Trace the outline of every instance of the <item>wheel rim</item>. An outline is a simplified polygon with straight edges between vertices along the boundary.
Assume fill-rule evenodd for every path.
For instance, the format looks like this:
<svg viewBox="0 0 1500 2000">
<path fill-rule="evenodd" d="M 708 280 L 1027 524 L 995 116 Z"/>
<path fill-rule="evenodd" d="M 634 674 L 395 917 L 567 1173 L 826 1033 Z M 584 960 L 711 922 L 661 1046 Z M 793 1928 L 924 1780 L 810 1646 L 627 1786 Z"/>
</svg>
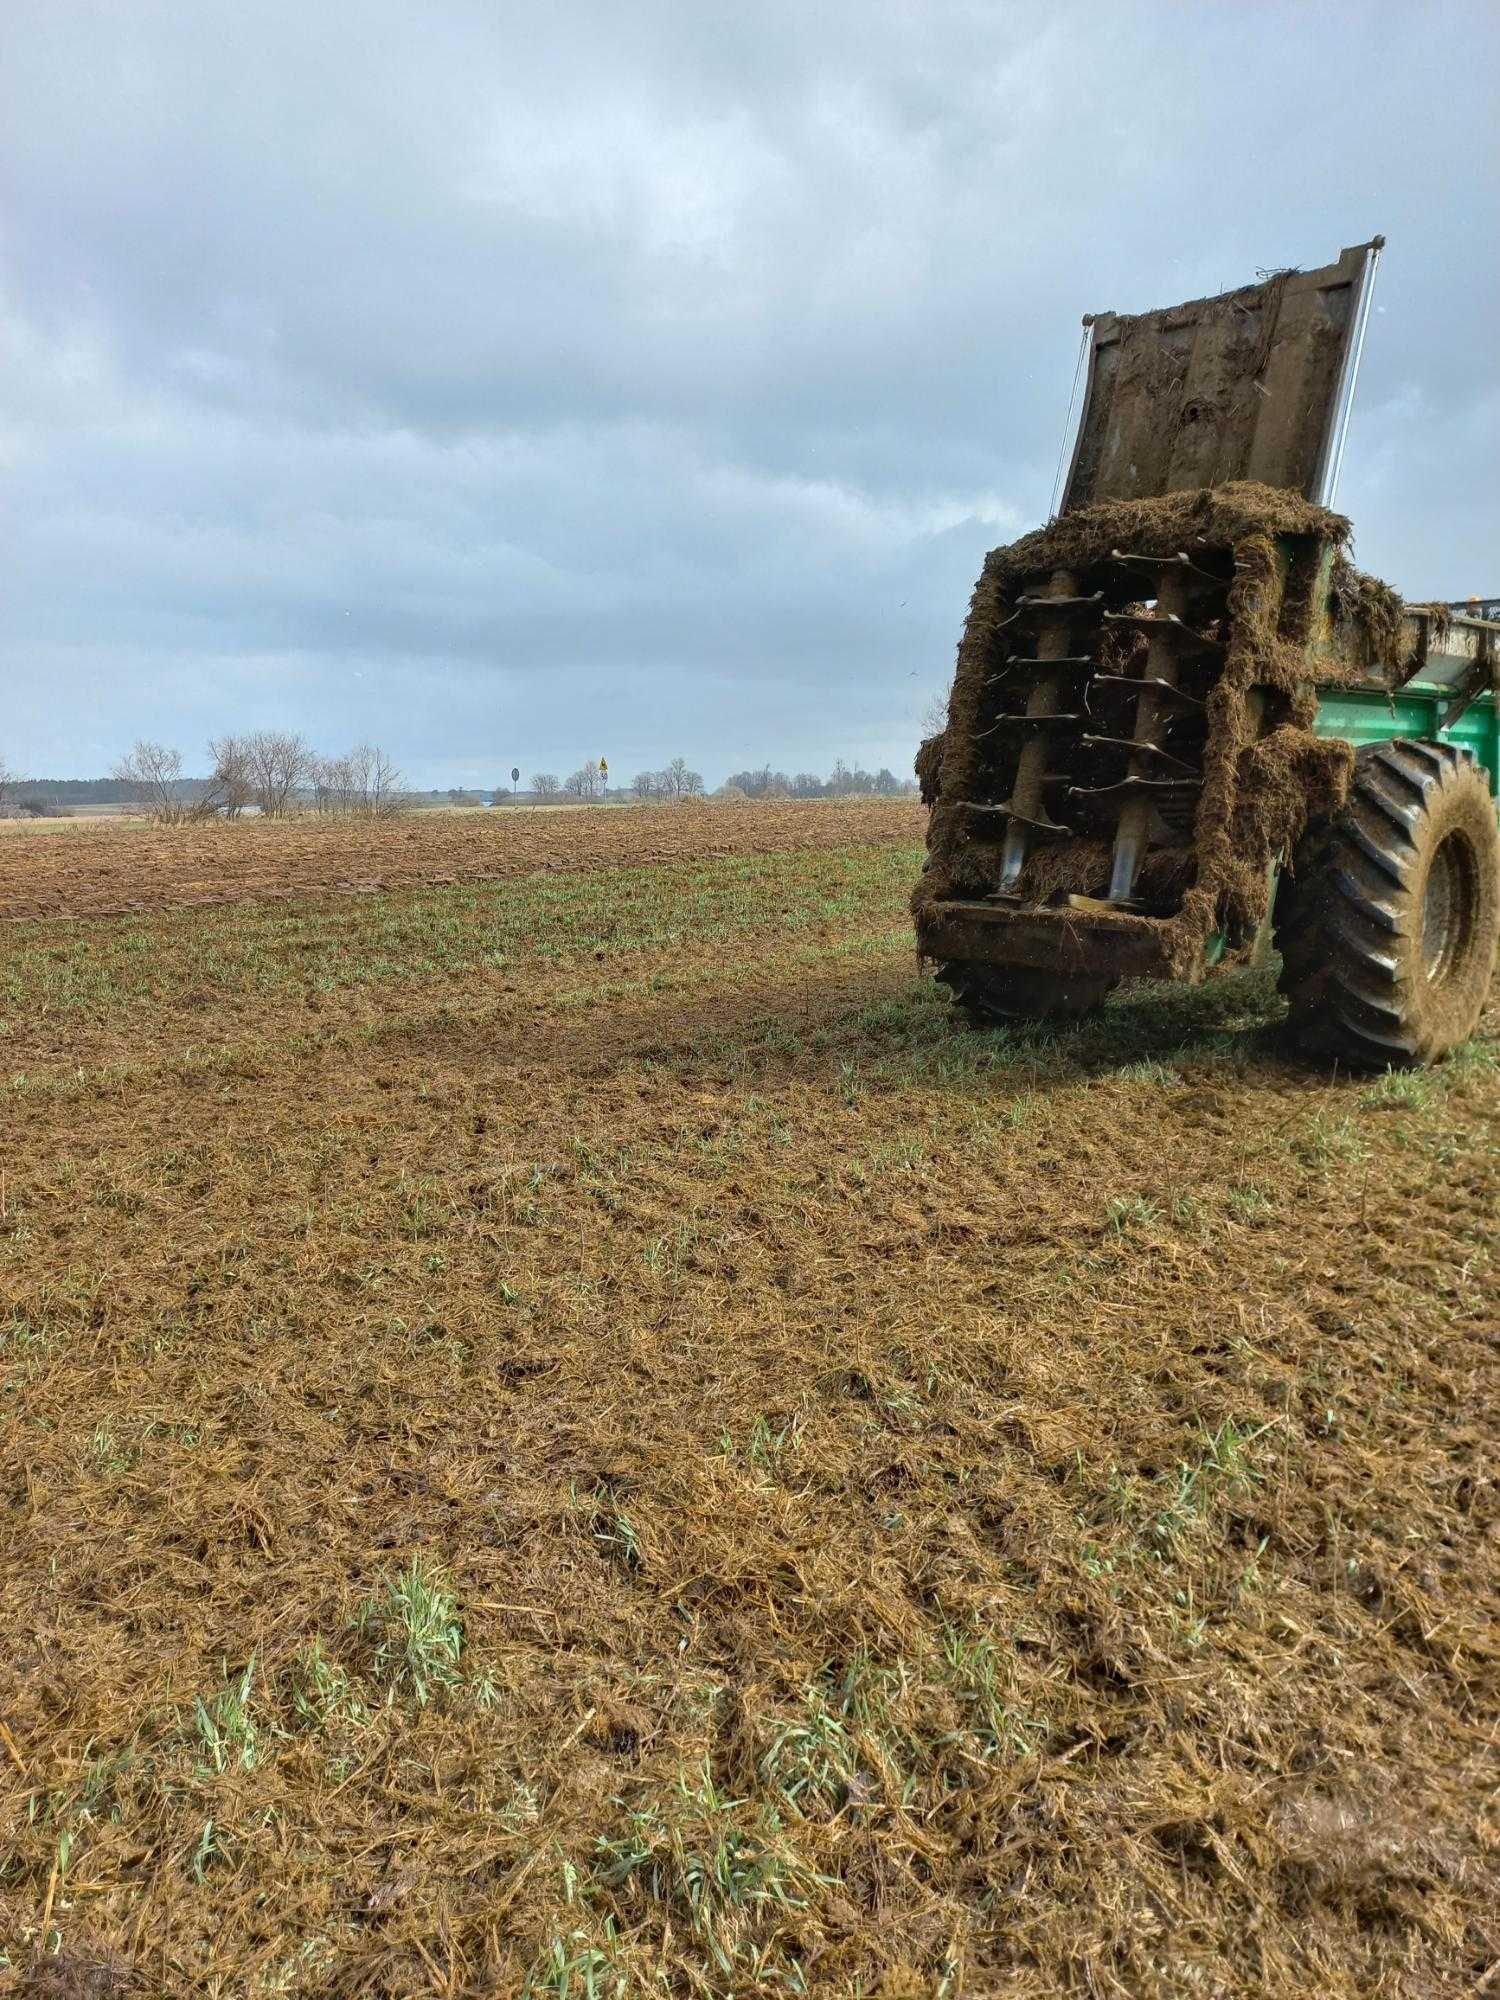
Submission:
<svg viewBox="0 0 1500 2000">
<path fill-rule="evenodd" d="M 1479 874 L 1476 857 L 1467 838 L 1457 830 L 1446 835 L 1435 850 L 1428 872 L 1423 901 L 1422 926 L 1423 969 L 1428 983 L 1438 985 L 1450 980 L 1466 959 L 1474 935 L 1476 906 L 1479 893 Z"/>
</svg>

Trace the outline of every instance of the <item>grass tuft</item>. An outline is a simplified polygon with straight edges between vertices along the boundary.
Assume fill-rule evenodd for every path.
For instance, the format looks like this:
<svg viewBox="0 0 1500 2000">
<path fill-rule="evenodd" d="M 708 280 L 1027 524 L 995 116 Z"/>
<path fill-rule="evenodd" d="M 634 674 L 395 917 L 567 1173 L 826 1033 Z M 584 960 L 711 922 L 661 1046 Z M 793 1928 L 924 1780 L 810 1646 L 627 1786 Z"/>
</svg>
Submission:
<svg viewBox="0 0 1500 2000">
<path fill-rule="evenodd" d="M 820 1886 L 830 1886 L 787 1840 L 781 1816 L 770 1806 L 728 1798 L 717 1787 L 706 1762 L 695 1774 L 681 1773 L 663 1802 L 628 1811 L 620 1833 L 598 1838 L 593 1877 L 605 1887 L 626 1891 L 657 1907 L 658 1921 L 685 1921 L 723 1975 L 732 1976 L 758 1925 L 802 1909 Z"/>
<path fill-rule="evenodd" d="M 1162 1554 L 1179 1553 L 1186 1538 L 1203 1523 L 1219 1497 L 1243 1495 L 1263 1476 L 1250 1458 L 1250 1448 L 1263 1435 L 1268 1425 L 1247 1429 L 1228 1418 L 1213 1431 L 1201 1427 L 1201 1450 L 1195 1458 L 1182 1461 L 1161 1479 L 1170 1494 L 1149 1525 L 1148 1534 Z"/>
<path fill-rule="evenodd" d="M 1149 1230 L 1162 1219 L 1162 1210 L 1155 1201 L 1139 1194 L 1112 1198 L 1106 1204 L 1106 1221 L 1109 1231 L 1117 1238 Z"/>
<path fill-rule="evenodd" d="M 409 1693 L 418 1706 L 425 1706 L 434 1694 L 458 1685 L 465 1632 L 450 1585 L 439 1573 L 428 1571 L 420 1555 L 414 1555 L 409 1565 L 360 1607 L 356 1626 L 373 1644 L 373 1669 L 394 1697 Z"/>
<path fill-rule="evenodd" d="M 233 1769 L 252 1770 L 260 1759 L 260 1734 L 250 1711 L 255 1662 L 253 1657 L 238 1677 L 205 1701 L 201 1696 L 195 1700 L 194 1717 L 196 1732 L 205 1757 L 198 1766 L 200 1775 L 221 1774 Z"/>
<path fill-rule="evenodd" d="M 620 1967 L 610 1952 L 593 1942 L 581 1928 L 564 1936 L 555 1934 L 531 1970 L 521 1990 L 523 2000 L 627 2000 L 630 1992 L 629 1973 Z"/>
<path fill-rule="evenodd" d="M 290 1688 L 293 1713 L 301 1729 L 321 1733 L 339 1725 L 361 1727 L 368 1721 L 368 1711 L 354 1692 L 347 1672 L 324 1653 L 321 1639 L 315 1639 L 301 1650 L 293 1661 Z"/>
<path fill-rule="evenodd" d="M 1045 1722 L 1019 1713 L 1006 1698 L 1006 1668 L 1011 1655 L 990 1632 L 975 1620 L 965 1625 L 946 1623 L 940 1635 L 942 1661 L 946 1676 L 965 1713 L 965 1727 L 960 1737 L 950 1737 L 987 1759 L 1023 1756 L 1035 1751 L 1048 1732 Z"/>
</svg>

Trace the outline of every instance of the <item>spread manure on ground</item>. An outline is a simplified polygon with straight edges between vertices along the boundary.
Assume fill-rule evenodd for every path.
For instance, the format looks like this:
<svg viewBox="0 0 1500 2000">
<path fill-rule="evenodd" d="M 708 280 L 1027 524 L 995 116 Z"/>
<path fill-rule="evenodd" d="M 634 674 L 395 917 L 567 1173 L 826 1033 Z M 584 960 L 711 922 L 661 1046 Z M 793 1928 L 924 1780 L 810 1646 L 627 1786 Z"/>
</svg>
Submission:
<svg viewBox="0 0 1500 2000">
<path fill-rule="evenodd" d="M 1496 1020 L 1441 1070 L 1349 1083 L 1286 1061 L 1269 976 L 1244 972 L 1202 989 L 1125 989 L 1082 1029 L 970 1032 L 916 968 L 905 902 L 922 837 L 916 808 L 558 815 L 578 831 L 526 867 L 510 829 L 460 866 L 439 821 L 382 833 L 384 894 L 341 892 L 362 871 L 302 829 L 227 829 L 206 846 L 125 831 L 38 836 L 33 915 L 16 842 L 0 858 L 10 915 L 0 967 L 0 1586 L 0 1990 L 32 1995 L 927 1995 L 1450 1994 L 1484 1989 L 1500 1960 L 1493 1780 L 1497 1709 Z M 130 913 L 114 842 L 162 840 L 176 859 Z"/>
</svg>

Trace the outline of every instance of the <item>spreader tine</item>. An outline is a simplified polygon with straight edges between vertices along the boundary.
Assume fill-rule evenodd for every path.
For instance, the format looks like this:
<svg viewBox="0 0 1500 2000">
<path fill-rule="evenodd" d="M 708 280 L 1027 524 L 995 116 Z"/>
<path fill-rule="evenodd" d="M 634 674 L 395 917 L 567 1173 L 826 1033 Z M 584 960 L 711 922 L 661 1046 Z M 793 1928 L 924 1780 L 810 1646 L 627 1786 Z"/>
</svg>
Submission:
<svg viewBox="0 0 1500 2000">
<path fill-rule="evenodd" d="M 1150 740 L 1123 738 L 1099 734 L 1083 733 L 1080 740 L 1084 745 L 1117 748 L 1132 754 L 1139 753 L 1162 761 L 1172 766 L 1179 772 L 1196 779 L 1202 776 L 1193 765 Z"/>
<path fill-rule="evenodd" d="M 1223 589 L 1227 588 L 1232 579 L 1220 573 L 1208 570 L 1193 561 L 1186 551 L 1179 551 L 1169 560 L 1175 564 Z M 1231 562 L 1231 572 L 1239 570 L 1243 565 L 1237 562 Z"/>
<path fill-rule="evenodd" d="M 1013 801 L 986 803 L 966 800 L 958 802 L 961 807 L 976 814 L 1001 818 L 1044 837 L 1065 838 L 1074 834 L 1076 829 L 1069 825 L 1035 814 L 1029 814 L 1017 807 Z"/>
<path fill-rule="evenodd" d="M 1093 788 L 1070 786 L 1068 796 L 1098 803 L 1119 801 L 1123 804 L 1135 799 L 1167 799 L 1185 797 L 1200 789 L 1202 781 L 1200 777 L 1152 778 L 1131 774 L 1106 786 Z"/>
<path fill-rule="evenodd" d="M 1010 714 L 999 716 L 989 728 L 974 733 L 977 741 L 1008 728 L 1026 734 L 1044 733 L 1055 728 L 1072 728 L 1090 719 L 1085 713 L 1056 713 L 1048 714 Z"/>
<path fill-rule="evenodd" d="M 1079 613 L 1101 606 L 1105 600 L 1103 590 L 1088 595 L 1061 597 L 1052 597 L 1034 594 L 1024 594 L 1016 600 L 1018 608 L 1032 611 L 1041 610 L 1064 611 Z"/>
<path fill-rule="evenodd" d="M 1223 589 L 1227 589 L 1233 578 L 1206 569 L 1193 561 L 1186 551 L 1179 551 L 1167 558 L 1131 553 L 1115 549 L 1110 551 L 1110 560 L 1118 565 L 1147 567 L 1160 573 L 1169 567 L 1187 571 Z M 1237 571 L 1242 565 L 1234 562 L 1230 568 Z"/>
<path fill-rule="evenodd" d="M 1148 689 L 1157 696 L 1158 700 L 1173 703 L 1188 711 L 1203 711 L 1205 702 L 1163 678 L 1097 674 L 1092 679 L 1091 686 L 1140 692 Z"/>
</svg>

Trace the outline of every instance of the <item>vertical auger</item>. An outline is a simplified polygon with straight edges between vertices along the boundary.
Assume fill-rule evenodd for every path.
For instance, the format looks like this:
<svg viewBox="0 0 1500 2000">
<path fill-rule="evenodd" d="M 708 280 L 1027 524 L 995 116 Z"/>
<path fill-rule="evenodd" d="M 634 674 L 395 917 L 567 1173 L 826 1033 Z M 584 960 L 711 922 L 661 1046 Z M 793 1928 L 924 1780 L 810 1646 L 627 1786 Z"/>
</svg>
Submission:
<svg viewBox="0 0 1500 2000">
<path fill-rule="evenodd" d="M 1025 866 L 1032 827 L 1045 821 L 1044 786 L 1050 752 L 1049 731 L 1044 724 L 1029 732 L 1020 752 L 1011 796 L 999 884 L 1000 893 L 1012 893 Z M 1030 606 L 1040 623 L 1036 649 L 1038 663 L 1061 661 L 1069 656 L 1071 616 L 1079 591 L 1079 578 L 1070 570 L 1056 569 Z M 1060 675 L 1041 671 L 1032 688 L 1025 711 L 1027 718 L 1050 718 L 1059 712 Z M 1046 598 L 1067 601 L 1051 612 L 1045 609 Z"/>
<path fill-rule="evenodd" d="M 1159 750 L 1158 725 L 1165 693 L 1176 685 L 1178 671 L 1177 625 L 1166 621 L 1184 616 L 1189 596 L 1187 577 L 1180 566 L 1163 565 L 1158 587 L 1157 616 L 1162 622 L 1149 633 L 1144 676 L 1146 683 L 1136 700 L 1132 739 L 1139 747 L 1130 758 L 1126 780 L 1147 779 L 1160 774 L 1150 753 Z M 1129 901 L 1146 847 L 1153 805 L 1149 791 L 1126 799 L 1118 818 L 1108 896 L 1109 902 L 1121 903 Z"/>
</svg>

